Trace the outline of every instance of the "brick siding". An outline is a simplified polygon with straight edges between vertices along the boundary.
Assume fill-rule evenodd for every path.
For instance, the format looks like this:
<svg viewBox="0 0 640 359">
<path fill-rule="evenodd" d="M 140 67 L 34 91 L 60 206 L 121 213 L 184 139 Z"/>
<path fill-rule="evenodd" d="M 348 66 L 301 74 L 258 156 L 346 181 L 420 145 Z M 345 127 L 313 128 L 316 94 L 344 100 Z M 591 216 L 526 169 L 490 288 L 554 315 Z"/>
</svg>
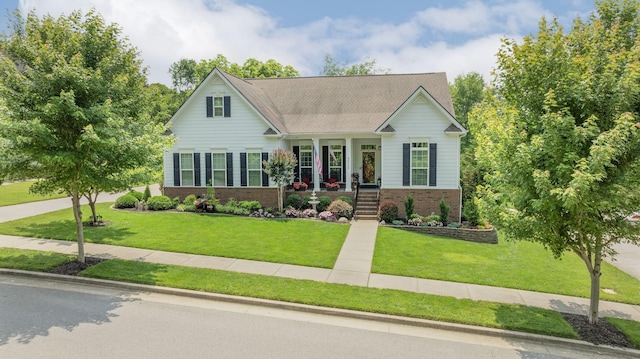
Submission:
<svg viewBox="0 0 640 359">
<path fill-rule="evenodd" d="M 404 201 L 409 194 L 414 198 L 414 212 L 423 216 L 427 216 L 433 214 L 440 215 L 439 201 L 443 198 L 450 208 L 448 222 L 459 222 L 461 213 L 460 202 L 460 189 L 454 189 L 386 189 L 382 188 L 380 194 L 380 201 L 391 200 L 397 204 L 399 211 L 398 216 L 401 218 L 406 218 L 404 207 Z"/>
</svg>

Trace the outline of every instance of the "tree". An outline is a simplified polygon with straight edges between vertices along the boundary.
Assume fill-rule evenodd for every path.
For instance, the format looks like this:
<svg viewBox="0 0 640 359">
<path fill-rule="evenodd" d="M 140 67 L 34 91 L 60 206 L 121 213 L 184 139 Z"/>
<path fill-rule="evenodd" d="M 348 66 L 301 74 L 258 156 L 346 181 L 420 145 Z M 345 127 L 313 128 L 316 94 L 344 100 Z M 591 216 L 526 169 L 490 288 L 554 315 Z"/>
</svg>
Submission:
<svg viewBox="0 0 640 359">
<path fill-rule="evenodd" d="M 470 124 L 478 139 L 477 160 L 490 170 L 485 176 L 486 186 L 482 192 L 482 206 L 495 226 L 510 238 L 540 242 L 558 258 L 566 252 L 576 253 L 585 264 L 591 279 L 589 323 L 597 324 L 600 289 L 601 264 L 604 257 L 615 258 L 614 244 L 626 241 L 636 244 L 640 242 L 638 227 L 626 218 L 640 207 L 640 125 L 638 118 L 640 107 L 640 31 L 639 1 L 604 0 L 596 3 L 596 10 L 585 22 L 578 17 L 569 33 L 564 33 L 557 20 L 540 22 L 538 34 L 525 37 L 521 45 L 511 40 L 505 40 L 499 52 L 496 73 L 496 96 L 489 97 L 470 117 Z"/>
<path fill-rule="evenodd" d="M 145 182 L 153 172 L 149 169 L 160 163 L 163 150 L 169 139 L 163 135 L 165 128 L 154 123 L 148 114 L 147 104 L 146 76 L 136 49 L 120 36 L 121 30 L 114 24 L 106 25 L 102 17 L 93 10 L 85 14 L 76 11 L 56 19 L 48 15 L 40 19 L 32 12 L 24 19 L 17 11 L 12 19 L 13 31 L 0 37 L 0 94 L 5 100 L 8 111 L 0 126 L 0 138 L 4 139 L 3 155 L 7 155 L 6 171 L 17 178 L 37 178 L 30 190 L 36 193 L 66 192 L 71 198 L 78 239 L 78 261 L 84 262 L 84 236 L 80 200 L 83 195 L 93 199 L 100 191 L 114 191 L 128 189 L 135 183 Z"/>
<path fill-rule="evenodd" d="M 218 68 L 240 78 L 261 78 L 284 77 L 296 77 L 300 74 L 296 69 L 289 65 L 283 65 L 272 59 L 262 62 L 253 58 L 247 59 L 242 66 L 235 63 L 231 63 L 224 55 L 219 54 L 213 59 L 196 61 L 192 59 L 182 59 L 172 64 L 169 69 L 169 73 L 171 73 L 174 87 L 181 92 L 188 92 L 193 90 L 214 68 Z"/>
<path fill-rule="evenodd" d="M 462 126 L 468 129 L 468 115 L 474 107 L 482 101 L 486 85 L 484 80 L 480 74 L 476 72 L 460 75 L 455 78 L 453 84 L 450 85 L 450 89 L 456 117 Z M 475 153 L 476 143 L 473 132 L 469 131 L 461 140 L 461 184 L 465 206 L 467 202 L 472 200 L 477 186 L 481 183 L 482 174 L 475 158 Z"/>
<path fill-rule="evenodd" d="M 277 148 L 272 151 L 268 161 L 263 161 L 263 169 L 277 185 L 279 211 L 283 211 L 283 192 L 284 186 L 292 182 L 295 175 L 295 170 L 297 163 L 297 159 L 294 153 L 283 149 Z"/>
<path fill-rule="evenodd" d="M 376 68 L 376 60 L 366 61 L 359 64 L 348 65 L 347 63 L 342 64 L 338 64 L 331 55 L 327 54 L 325 57 L 325 63 L 321 75 L 328 76 L 342 76 L 365 75 L 385 74 L 389 72 L 389 69 L 380 68 Z"/>
</svg>

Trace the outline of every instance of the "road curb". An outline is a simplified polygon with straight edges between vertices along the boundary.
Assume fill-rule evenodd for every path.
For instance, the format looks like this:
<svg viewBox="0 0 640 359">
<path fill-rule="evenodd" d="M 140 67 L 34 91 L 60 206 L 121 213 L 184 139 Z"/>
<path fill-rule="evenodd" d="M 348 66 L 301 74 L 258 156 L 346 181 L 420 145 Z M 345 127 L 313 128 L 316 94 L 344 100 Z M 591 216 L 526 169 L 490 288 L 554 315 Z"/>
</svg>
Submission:
<svg viewBox="0 0 640 359">
<path fill-rule="evenodd" d="M 640 358 L 640 350 L 614 347 L 603 345 L 596 345 L 585 341 L 521 332 L 453 323 L 375 313 L 286 302 L 257 298 L 236 296 L 191 290 L 140 284 L 57 274 L 0 268 L 0 274 L 54 281 L 106 287 L 136 291 L 147 292 L 226 302 L 305 312 L 310 313 L 374 321 L 418 327 L 437 329 L 471 334 L 488 335 L 505 339 L 512 339 L 534 341 L 544 344 L 549 344 L 587 352 L 596 352 L 602 355 L 608 355 L 625 356 L 629 358 Z"/>
</svg>

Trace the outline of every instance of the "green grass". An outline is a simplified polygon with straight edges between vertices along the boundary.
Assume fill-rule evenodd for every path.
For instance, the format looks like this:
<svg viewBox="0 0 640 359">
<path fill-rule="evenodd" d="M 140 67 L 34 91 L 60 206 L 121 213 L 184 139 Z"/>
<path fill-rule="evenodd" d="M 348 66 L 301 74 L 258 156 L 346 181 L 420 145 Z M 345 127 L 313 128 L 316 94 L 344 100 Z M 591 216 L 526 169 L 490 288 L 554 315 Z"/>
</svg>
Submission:
<svg viewBox="0 0 640 359">
<path fill-rule="evenodd" d="M 545 250 L 540 244 L 522 241 L 507 242 L 503 241 L 496 245 L 482 244 L 408 232 L 397 229 L 381 227 L 378 231 L 372 270 L 376 273 L 460 282 L 561 294 L 582 297 L 589 297 L 590 283 L 589 275 L 584 263 L 575 254 L 567 254 L 560 260 L 556 260 L 550 252 Z M 601 299 L 636 304 L 640 304 L 640 281 L 607 263 L 603 263 L 602 270 L 601 287 L 612 289 L 618 294 L 601 293 Z"/>
<path fill-rule="evenodd" d="M 215 270 L 114 259 L 101 263 L 82 272 L 81 276 L 179 288 L 258 298 L 395 315 L 536 333 L 571 338 L 579 338 L 567 322 L 555 311 L 519 305 L 504 304 L 391 290 L 370 288 L 240 273 Z"/>
<path fill-rule="evenodd" d="M 36 271 L 44 272 L 61 264 L 74 259 L 76 256 L 50 252 L 9 248 L 0 248 L 0 267 L 3 268 Z"/>
<path fill-rule="evenodd" d="M 632 343 L 636 349 L 640 349 L 640 322 L 629 320 L 624 319 L 614 318 L 607 317 L 606 320 L 613 324 L 617 328 L 624 333 L 627 337 Z"/>
<path fill-rule="evenodd" d="M 97 204 L 97 211 L 111 225 L 103 227 L 85 227 L 84 232 L 87 242 L 196 254 L 246 259 L 327 268 L 332 268 L 336 260 L 348 231 L 348 225 L 315 221 L 293 220 L 268 220 L 244 217 L 168 212 L 138 212 L 115 211 L 109 208 L 110 204 Z M 67 240 L 76 241 L 75 225 L 71 209 L 67 209 L 46 214 L 17 220 L 0 224 L 0 233 L 10 235 Z M 91 211 L 85 205 L 82 210 L 86 217 Z"/>
<path fill-rule="evenodd" d="M 35 182 L 31 181 L 27 181 L 25 182 L 19 182 L 2 185 L 0 187 L 0 206 L 6 206 L 25 203 L 47 200 L 49 199 L 62 198 L 67 196 L 64 194 L 38 195 L 29 193 L 29 187 Z"/>
</svg>

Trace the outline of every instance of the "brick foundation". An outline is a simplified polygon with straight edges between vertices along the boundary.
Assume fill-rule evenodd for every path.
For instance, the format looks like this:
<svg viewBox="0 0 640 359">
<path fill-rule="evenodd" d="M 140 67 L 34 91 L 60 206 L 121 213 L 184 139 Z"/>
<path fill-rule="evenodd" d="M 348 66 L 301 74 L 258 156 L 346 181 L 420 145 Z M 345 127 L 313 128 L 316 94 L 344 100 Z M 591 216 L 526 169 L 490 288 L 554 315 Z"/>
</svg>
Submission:
<svg viewBox="0 0 640 359">
<path fill-rule="evenodd" d="M 248 201 L 257 200 L 264 207 L 278 208 L 277 195 L 277 188 L 235 187 L 215 187 L 215 196 L 223 205 L 231 198 L 241 201 L 245 200 Z M 181 202 L 187 195 L 193 194 L 199 197 L 206 196 L 206 187 L 165 187 L 163 193 L 170 198 L 180 197 Z M 324 196 L 328 196 L 333 200 L 340 196 L 346 196 L 353 199 L 355 192 L 333 191 L 328 191 L 324 190 L 316 193 L 317 197 Z M 284 199 L 291 194 L 298 194 L 302 199 L 305 196 L 311 196 L 312 190 L 303 191 L 285 190 L 283 194 Z"/>
<path fill-rule="evenodd" d="M 380 202 L 387 200 L 391 200 L 397 204 L 399 211 L 398 216 L 401 218 L 406 218 L 404 207 L 404 201 L 409 194 L 414 198 L 414 212 L 423 216 L 427 216 L 433 214 L 440 215 L 439 201 L 443 198 L 450 208 L 448 222 L 459 222 L 461 213 L 460 202 L 460 189 L 386 189 L 382 188 L 380 192 Z"/>
</svg>

